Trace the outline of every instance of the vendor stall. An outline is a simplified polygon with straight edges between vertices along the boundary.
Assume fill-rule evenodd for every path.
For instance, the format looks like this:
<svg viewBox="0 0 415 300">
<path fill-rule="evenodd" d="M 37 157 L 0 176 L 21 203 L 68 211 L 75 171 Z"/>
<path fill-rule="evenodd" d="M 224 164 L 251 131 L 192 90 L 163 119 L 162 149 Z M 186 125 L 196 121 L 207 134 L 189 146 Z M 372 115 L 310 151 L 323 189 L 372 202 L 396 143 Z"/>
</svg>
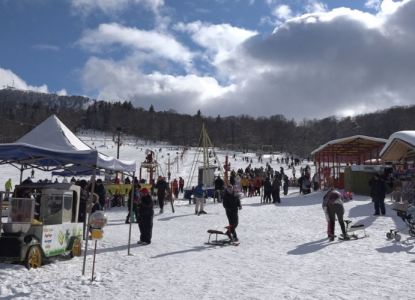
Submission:
<svg viewBox="0 0 415 300">
<path fill-rule="evenodd" d="M 92 173 L 91 189 L 94 190 L 96 172 L 100 169 L 116 172 L 122 172 L 134 177 L 136 169 L 136 165 L 134 161 L 123 161 L 103 155 L 96 150 L 90 148 L 76 137 L 54 114 L 16 142 L 14 143 L 0 145 L 0 165 L 5 164 L 9 164 L 19 169 L 21 173 L 20 182 L 22 181 L 22 175 L 24 170 L 30 168 L 36 168 L 45 171 L 53 171 L 60 170 L 77 166 L 82 166 L 90 169 Z M 83 273 L 84 274 L 87 249 L 87 241 L 86 239 Z M 90 200 L 92 202 L 92 192 Z"/>
<path fill-rule="evenodd" d="M 331 141 L 330 141 L 316 149 L 311 154 L 314 156 L 316 164 L 316 168 L 315 172 L 318 173 L 319 182 L 319 186 L 324 189 L 328 188 L 332 186 L 341 189 L 345 188 L 345 184 L 344 171 L 346 167 L 353 165 L 381 165 L 380 152 L 387 141 L 384 139 L 358 135 Z"/>
</svg>

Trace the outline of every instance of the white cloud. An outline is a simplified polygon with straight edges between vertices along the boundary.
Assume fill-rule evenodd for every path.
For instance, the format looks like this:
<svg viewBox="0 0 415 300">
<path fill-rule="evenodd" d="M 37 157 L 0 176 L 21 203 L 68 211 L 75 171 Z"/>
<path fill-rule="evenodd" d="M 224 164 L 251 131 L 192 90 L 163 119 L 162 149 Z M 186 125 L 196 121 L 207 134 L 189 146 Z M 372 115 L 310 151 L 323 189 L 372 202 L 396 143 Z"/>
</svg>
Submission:
<svg viewBox="0 0 415 300">
<path fill-rule="evenodd" d="M 196 55 L 186 49 L 189 56 L 178 61 L 192 62 L 201 57 L 203 61 L 203 68 L 196 61 L 194 70 L 177 77 L 177 70 L 169 71 L 168 61 L 173 60 L 170 55 L 153 55 L 162 51 L 157 47 L 144 48 L 141 30 L 107 25 L 115 31 L 111 34 L 99 28 L 84 35 L 89 42 L 82 45 L 101 49 L 117 43 L 133 51 L 121 60 L 115 61 L 107 59 L 91 58 L 83 69 L 82 78 L 86 90 L 97 94 L 98 98 L 115 101 L 128 99 L 138 106 L 149 107 L 148 103 L 154 103 L 157 109 L 175 109 L 182 113 L 194 113 L 200 108 L 205 115 L 229 115 L 248 114 L 254 116 L 269 116 L 277 113 L 298 119 L 323 117 L 335 114 L 340 115 L 364 113 L 392 106 L 413 104 L 415 70 L 415 35 L 413 31 L 415 24 L 415 0 L 402 2 L 389 8 L 390 2 L 383 2 L 384 11 L 375 15 L 356 10 L 341 8 L 326 12 L 316 6 L 310 9 L 315 12 L 287 19 L 270 36 L 263 36 L 253 31 L 226 24 L 212 24 L 200 22 L 174 24 L 173 29 L 182 34 L 188 34 L 193 42 L 203 49 Z M 140 64 L 145 61 L 158 62 L 159 69 L 144 71 Z M 172 34 L 151 31 L 163 41 L 167 37 L 181 45 Z M 204 72 L 204 67 L 210 67 L 209 72 Z M 86 40 L 80 39 L 80 45 Z"/>
<path fill-rule="evenodd" d="M 324 12 L 328 11 L 327 10 L 327 5 L 321 2 L 314 0 L 308 0 L 308 2 L 305 6 L 304 8 L 307 13 Z"/>
<path fill-rule="evenodd" d="M 86 51 L 98 52 L 107 50 L 108 49 L 115 45 L 120 45 L 131 50 L 149 52 L 159 57 L 181 63 L 189 67 L 190 67 L 193 55 L 187 48 L 178 42 L 171 35 L 154 31 L 147 31 L 129 27 L 125 27 L 116 23 L 112 23 L 110 24 L 101 24 L 96 30 L 86 30 L 76 44 L 80 46 Z"/>
<path fill-rule="evenodd" d="M 365 7 L 370 8 L 374 8 L 372 9 L 378 10 L 380 9 L 380 5 L 382 1 L 380 0 L 369 0 L 365 3 Z"/>
<path fill-rule="evenodd" d="M 115 15 L 125 10 L 131 6 L 134 5 L 140 4 L 156 13 L 160 7 L 164 5 L 164 0 L 69 0 L 74 13 L 78 14 L 87 15 L 91 13 L 96 11 L 100 11 L 108 15 Z"/>
<path fill-rule="evenodd" d="M 292 11 L 288 5 L 279 5 L 281 6 L 277 6 L 273 11 L 272 14 L 278 18 L 279 19 L 284 20 L 291 19 L 292 17 Z"/>
<path fill-rule="evenodd" d="M 46 93 L 48 92 L 48 88 L 46 84 L 44 84 L 41 86 L 34 86 L 28 85 L 25 81 L 15 74 L 10 70 L 0 68 L 0 88 L 4 88 L 8 86 L 13 86 L 17 89 L 22 90 L 28 90 Z"/>
<path fill-rule="evenodd" d="M 56 92 L 57 95 L 62 96 L 67 96 L 67 92 L 66 89 L 62 89 L 62 90 Z"/>
<path fill-rule="evenodd" d="M 61 49 L 58 46 L 45 44 L 38 44 L 33 46 L 32 47 L 32 48 L 40 50 L 47 50 L 58 51 Z"/>
<path fill-rule="evenodd" d="M 83 81 L 85 85 L 85 89 L 91 92 L 98 91 L 97 98 L 112 101 L 118 101 L 128 99 L 137 106 L 143 107 L 147 107 L 148 103 L 152 103 L 160 109 L 177 109 L 181 112 L 188 113 L 195 113 L 199 107 L 209 106 L 213 103 L 217 103 L 217 99 L 228 92 L 233 90 L 235 86 L 222 87 L 214 77 L 201 77 L 191 74 L 183 76 L 177 76 L 167 75 L 156 72 L 149 74 L 143 74 L 142 71 L 125 62 L 116 62 L 93 57 L 88 60 L 85 66 L 83 73 Z"/>
<path fill-rule="evenodd" d="M 229 73 L 234 73 L 236 69 L 229 70 L 227 66 L 222 65 L 221 63 L 234 55 L 239 45 L 249 38 L 257 34 L 257 32 L 248 30 L 242 28 L 234 27 L 228 24 L 216 24 L 203 23 L 197 20 L 196 22 L 184 24 L 185 23 L 178 23 L 173 26 L 175 30 L 189 33 L 193 41 L 200 46 L 204 47 L 206 50 L 203 57 L 213 66 L 216 67 L 217 73 L 222 76 L 227 76 L 227 79 L 233 78 Z"/>
</svg>

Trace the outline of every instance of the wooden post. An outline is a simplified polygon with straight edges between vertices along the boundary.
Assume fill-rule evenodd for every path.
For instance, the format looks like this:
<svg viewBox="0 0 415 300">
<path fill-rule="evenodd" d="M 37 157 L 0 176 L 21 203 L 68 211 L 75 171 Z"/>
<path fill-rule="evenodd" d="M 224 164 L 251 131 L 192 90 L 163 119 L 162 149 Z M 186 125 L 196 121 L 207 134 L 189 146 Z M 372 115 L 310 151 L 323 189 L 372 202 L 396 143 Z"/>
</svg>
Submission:
<svg viewBox="0 0 415 300">
<path fill-rule="evenodd" d="M 130 215 L 129 233 L 128 242 L 128 255 L 130 255 L 131 236 L 132 228 L 132 219 L 133 208 L 134 198 L 134 191 L 135 181 L 134 183 L 135 172 L 133 172 L 133 176 L 131 192 L 130 196 L 131 198 L 130 209 L 129 207 Z M 137 221 L 138 220 L 138 216 L 136 216 Z"/>
</svg>

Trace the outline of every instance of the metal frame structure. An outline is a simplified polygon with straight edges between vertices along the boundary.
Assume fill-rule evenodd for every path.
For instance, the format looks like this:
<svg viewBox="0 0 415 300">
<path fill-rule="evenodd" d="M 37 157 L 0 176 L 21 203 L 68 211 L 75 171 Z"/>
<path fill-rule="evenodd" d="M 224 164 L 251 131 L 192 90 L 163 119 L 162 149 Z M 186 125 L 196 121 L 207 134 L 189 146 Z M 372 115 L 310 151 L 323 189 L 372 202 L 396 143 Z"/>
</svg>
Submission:
<svg viewBox="0 0 415 300">
<path fill-rule="evenodd" d="M 214 146 L 209 137 L 204 124 L 203 124 L 197 147 L 192 164 L 191 171 L 190 171 L 186 189 L 191 189 L 192 184 L 192 180 L 198 164 L 203 164 L 203 171 L 204 177 L 207 177 L 208 182 L 213 182 L 214 178 L 210 178 L 210 175 L 208 171 L 210 169 L 210 165 L 213 165 L 213 160 L 216 160 L 217 164 L 216 163 L 220 175 L 224 176 L 224 170 L 223 165 L 221 165 L 220 161 L 216 153 Z M 209 157 L 209 150 L 211 150 L 213 154 L 213 158 L 211 160 Z M 203 154 L 203 160 L 199 161 L 199 157 L 202 152 Z"/>
<path fill-rule="evenodd" d="M 383 161 L 381 160 L 380 153 L 387 141 L 386 139 L 374 138 L 361 135 L 357 135 L 351 137 L 330 141 L 312 152 L 315 159 L 316 173 L 319 173 L 319 186 L 325 188 L 330 187 L 329 180 L 332 176 L 334 180 L 336 174 L 339 178 L 340 169 L 349 165 L 381 165 Z M 342 183 L 333 180 L 334 187 L 342 187 Z"/>
</svg>

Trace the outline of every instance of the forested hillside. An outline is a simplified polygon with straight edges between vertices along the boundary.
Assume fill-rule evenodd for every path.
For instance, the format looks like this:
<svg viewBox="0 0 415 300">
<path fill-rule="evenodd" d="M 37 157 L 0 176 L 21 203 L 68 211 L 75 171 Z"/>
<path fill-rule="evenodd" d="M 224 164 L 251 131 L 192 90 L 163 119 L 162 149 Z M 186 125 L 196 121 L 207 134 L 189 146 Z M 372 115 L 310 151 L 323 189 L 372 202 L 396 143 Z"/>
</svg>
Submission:
<svg viewBox="0 0 415 300">
<path fill-rule="evenodd" d="M 303 157 L 309 156 L 311 151 L 330 140 L 336 139 L 358 134 L 382 138 L 387 138 L 398 130 L 415 130 L 415 106 L 395 107 L 373 113 L 344 118 L 337 118 L 332 116 L 322 119 L 305 119 L 300 122 L 296 122 L 292 119 L 287 119 L 276 110 L 274 116 L 254 118 L 248 115 L 224 117 L 218 116 L 205 116 L 199 111 L 192 115 L 181 114 L 173 110 L 156 112 L 150 103 L 148 109 L 132 107 L 131 102 L 114 102 L 96 101 L 82 96 L 59 96 L 55 94 L 51 94 L 5 89 L 0 91 L 0 141 L 3 143 L 15 141 L 52 114 L 56 114 L 71 130 L 75 131 L 87 128 L 115 133 L 118 126 L 123 129 L 123 133 L 131 135 L 150 141 L 165 141 L 178 145 L 194 145 L 198 142 L 202 125 L 204 124 L 214 145 L 223 148 L 233 148 L 241 150 L 258 150 L 263 145 L 273 145 L 275 151 L 287 151 Z"/>
</svg>

